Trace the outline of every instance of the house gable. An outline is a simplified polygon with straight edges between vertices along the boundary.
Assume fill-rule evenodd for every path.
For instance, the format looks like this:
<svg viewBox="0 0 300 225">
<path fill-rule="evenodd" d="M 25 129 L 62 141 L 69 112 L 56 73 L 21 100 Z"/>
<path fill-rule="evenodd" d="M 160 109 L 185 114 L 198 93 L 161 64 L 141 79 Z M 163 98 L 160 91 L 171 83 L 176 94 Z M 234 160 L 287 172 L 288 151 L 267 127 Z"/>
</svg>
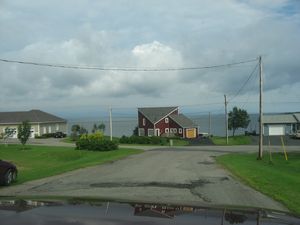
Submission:
<svg viewBox="0 0 300 225">
<path fill-rule="evenodd" d="M 150 122 L 154 124 L 158 122 L 165 117 L 172 113 L 173 113 L 177 111 L 178 114 L 178 107 L 149 107 L 145 108 L 138 108 L 138 112 L 139 112 L 145 116 Z"/>
<path fill-rule="evenodd" d="M 151 107 L 147 108 L 139 108 L 138 111 L 138 121 L 139 135 L 143 135 L 147 136 L 158 135 L 164 134 L 165 130 L 165 129 L 169 129 L 169 122 L 164 120 L 165 118 L 169 119 L 168 115 L 173 114 L 178 114 L 178 107 Z M 157 132 L 156 134 L 157 130 L 159 130 L 158 133 Z"/>
<path fill-rule="evenodd" d="M 142 136 L 148 136 L 148 130 L 150 129 L 154 129 L 154 124 L 144 115 L 140 112 L 138 112 L 138 121 L 139 135 Z"/>
</svg>

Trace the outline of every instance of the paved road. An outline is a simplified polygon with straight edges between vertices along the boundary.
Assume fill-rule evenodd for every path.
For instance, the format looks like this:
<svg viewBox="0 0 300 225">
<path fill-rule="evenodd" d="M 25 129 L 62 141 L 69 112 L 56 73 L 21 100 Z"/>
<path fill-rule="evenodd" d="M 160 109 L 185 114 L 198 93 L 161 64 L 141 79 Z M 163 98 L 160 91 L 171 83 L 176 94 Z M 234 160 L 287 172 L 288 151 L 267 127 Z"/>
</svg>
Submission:
<svg viewBox="0 0 300 225">
<path fill-rule="evenodd" d="M 215 163 L 214 157 L 224 153 L 220 151 L 199 150 L 188 148 L 164 149 L 150 150 L 138 155 L 134 155 L 122 160 L 117 161 L 113 163 L 77 170 L 56 176 L 26 183 L 22 185 L 14 186 L 0 189 L 0 195 L 33 195 L 70 196 L 77 197 L 81 196 L 111 199 L 128 200 L 180 204 L 207 205 L 236 205 L 261 207 L 285 210 L 283 206 L 269 198 L 237 181 L 227 172 Z"/>
<path fill-rule="evenodd" d="M 222 146 L 210 145 L 206 146 L 205 145 L 201 146 L 193 146 L 175 147 L 173 148 L 184 149 L 189 149 L 207 151 L 212 151 L 228 153 L 231 152 L 257 152 L 258 150 L 258 146 L 252 145 L 229 146 Z M 29 139 L 28 145 L 29 144 L 45 146 L 56 146 L 71 147 L 75 147 L 75 143 L 68 143 L 64 142 L 60 139 L 53 138 L 50 138 L 46 139 Z M 144 145 L 146 146 L 138 145 L 129 145 L 123 144 L 119 146 L 121 147 L 128 148 L 133 148 L 146 150 L 150 150 L 157 149 L 158 147 L 159 146 L 154 146 Z M 274 145 L 270 147 L 267 145 L 265 145 L 264 148 L 266 152 L 270 150 L 270 148 L 272 152 L 281 152 L 284 150 L 283 149 L 281 145 Z M 295 145 L 291 143 L 286 146 L 287 151 L 300 151 L 300 144 L 300 140 L 297 140 L 299 143 L 297 141 Z M 8 143 L 19 143 L 18 139 L 10 139 L 9 138 Z M 163 146 L 159 148 L 162 148 L 166 149 L 170 147 L 168 146 Z"/>
</svg>

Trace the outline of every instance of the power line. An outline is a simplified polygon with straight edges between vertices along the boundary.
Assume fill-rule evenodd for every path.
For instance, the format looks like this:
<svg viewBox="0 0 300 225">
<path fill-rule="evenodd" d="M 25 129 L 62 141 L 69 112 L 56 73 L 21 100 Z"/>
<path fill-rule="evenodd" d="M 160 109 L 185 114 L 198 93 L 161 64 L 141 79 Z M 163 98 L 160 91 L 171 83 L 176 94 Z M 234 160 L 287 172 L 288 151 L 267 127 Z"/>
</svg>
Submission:
<svg viewBox="0 0 300 225">
<path fill-rule="evenodd" d="M 47 67 L 63 68 L 68 69 L 92 70 L 109 71 L 113 71 L 134 72 L 158 72 L 173 71 L 194 70 L 198 70 L 215 68 L 228 67 L 252 62 L 257 61 L 257 58 L 253 59 L 242 61 L 230 63 L 206 66 L 184 67 L 172 68 L 141 68 L 111 67 L 113 68 L 106 67 L 90 66 L 84 65 L 86 66 L 78 65 L 67 65 L 61 64 L 43 63 L 28 61 L 11 60 L 7 59 L 0 59 L 1 62 L 8 63 L 15 63 L 29 65 Z"/>
<path fill-rule="evenodd" d="M 237 97 L 244 88 L 249 81 L 252 77 L 254 73 L 258 67 L 259 63 L 258 65 L 258 62 L 250 74 L 247 79 L 243 84 L 232 98 L 227 101 L 232 101 L 233 99 Z"/>
</svg>

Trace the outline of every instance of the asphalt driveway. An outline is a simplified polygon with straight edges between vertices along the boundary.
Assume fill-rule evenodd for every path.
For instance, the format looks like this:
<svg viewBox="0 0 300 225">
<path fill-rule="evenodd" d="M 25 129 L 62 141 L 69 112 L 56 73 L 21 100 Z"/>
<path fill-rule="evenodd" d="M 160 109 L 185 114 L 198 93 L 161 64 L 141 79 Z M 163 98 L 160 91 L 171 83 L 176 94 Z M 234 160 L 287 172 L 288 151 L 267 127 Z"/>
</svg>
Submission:
<svg viewBox="0 0 300 225">
<path fill-rule="evenodd" d="M 221 151 L 198 150 L 195 148 L 167 148 L 161 149 L 150 150 L 138 155 L 134 155 L 122 160 L 117 161 L 113 163 L 101 165 L 73 171 L 60 175 L 29 182 L 24 184 L 0 189 L 0 196 L 55 196 L 86 197 L 94 197 L 107 199 L 126 200 L 145 202 L 151 202 L 181 204 L 206 205 L 233 205 L 262 207 L 275 209 L 286 210 L 283 206 L 277 202 L 234 179 L 228 172 L 215 163 L 215 159 L 216 155 L 225 154 Z"/>
</svg>

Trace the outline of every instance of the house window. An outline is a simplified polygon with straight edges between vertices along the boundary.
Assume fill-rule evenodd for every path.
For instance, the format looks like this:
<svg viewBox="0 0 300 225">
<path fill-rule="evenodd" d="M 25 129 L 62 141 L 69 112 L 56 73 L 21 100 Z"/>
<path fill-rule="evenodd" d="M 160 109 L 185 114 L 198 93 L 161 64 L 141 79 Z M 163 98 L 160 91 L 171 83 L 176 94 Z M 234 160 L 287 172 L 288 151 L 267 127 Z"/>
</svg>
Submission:
<svg viewBox="0 0 300 225">
<path fill-rule="evenodd" d="M 182 134 L 182 128 L 179 128 L 179 134 Z"/>
<path fill-rule="evenodd" d="M 165 123 L 169 123 L 169 118 L 165 118 Z"/>
<path fill-rule="evenodd" d="M 165 133 L 169 133 L 169 128 L 165 128 Z"/>
<path fill-rule="evenodd" d="M 176 133 L 177 131 L 177 129 L 175 128 L 170 128 L 170 133 Z"/>
<path fill-rule="evenodd" d="M 145 136 L 145 132 L 144 128 L 139 128 L 138 131 L 139 136 Z"/>
<path fill-rule="evenodd" d="M 143 127 L 144 126 L 146 125 L 146 121 L 144 117 L 142 120 Z"/>
<path fill-rule="evenodd" d="M 148 136 L 150 137 L 154 135 L 154 129 L 148 129 Z"/>
<path fill-rule="evenodd" d="M 59 131 L 59 124 L 56 124 L 56 131 Z"/>
<path fill-rule="evenodd" d="M 52 133 L 51 126 L 48 127 L 49 133 Z"/>
</svg>

